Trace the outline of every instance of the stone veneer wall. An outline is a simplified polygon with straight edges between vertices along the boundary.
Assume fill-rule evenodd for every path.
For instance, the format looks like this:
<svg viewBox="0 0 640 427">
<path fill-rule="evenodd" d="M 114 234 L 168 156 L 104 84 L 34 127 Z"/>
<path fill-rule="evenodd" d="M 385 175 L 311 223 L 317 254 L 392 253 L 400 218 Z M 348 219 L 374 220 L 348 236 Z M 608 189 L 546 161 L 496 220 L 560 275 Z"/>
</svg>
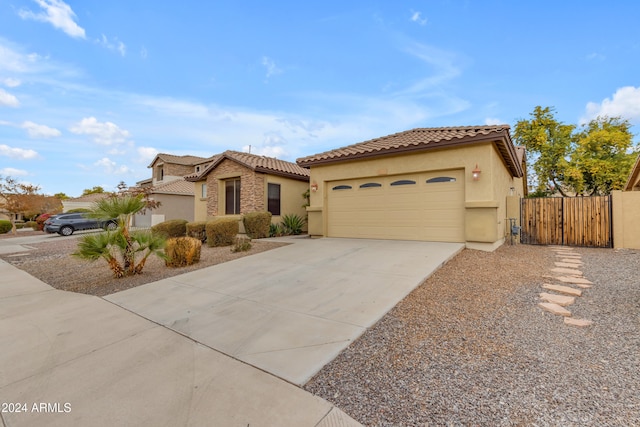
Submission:
<svg viewBox="0 0 640 427">
<path fill-rule="evenodd" d="M 211 172 L 207 176 L 207 217 L 224 215 L 224 193 L 220 195 L 219 192 L 224 190 L 224 185 L 219 181 L 238 177 L 241 179 L 241 197 L 240 206 L 241 214 L 256 211 L 263 211 L 266 209 L 264 197 L 265 175 L 258 173 L 231 160 L 225 159 Z"/>
</svg>

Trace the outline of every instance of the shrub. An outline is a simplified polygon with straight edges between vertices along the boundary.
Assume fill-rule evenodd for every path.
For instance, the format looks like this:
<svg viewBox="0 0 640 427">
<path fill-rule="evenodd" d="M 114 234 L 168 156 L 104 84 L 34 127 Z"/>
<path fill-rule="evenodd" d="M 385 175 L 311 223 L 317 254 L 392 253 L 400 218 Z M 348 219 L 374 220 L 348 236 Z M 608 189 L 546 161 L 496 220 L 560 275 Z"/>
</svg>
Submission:
<svg viewBox="0 0 640 427">
<path fill-rule="evenodd" d="M 225 219 L 220 219 L 207 222 L 206 227 L 207 243 L 209 247 L 227 246 L 232 245 L 236 236 L 239 232 L 239 225 L 238 220 L 229 218 Z"/>
<path fill-rule="evenodd" d="M 7 220 L 0 220 L 0 234 L 5 234 L 12 230 L 13 227 L 11 221 Z"/>
<path fill-rule="evenodd" d="M 25 223 L 25 227 L 31 228 L 32 230 L 36 231 L 38 230 L 38 226 L 36 222 L 34 221 L 29 221 Z"/>
<path fill-rule="evenodd" d="M 236 237 L 232 248 L 231 251 L 235 253 L 236 252 L 242 252 L 250 250 L 252 246 L 250 242 L 251 242 L 251 239 L 247 237 L 241 236 L 243 237 Z"/>
<path fill-rule="evenodd" d="M 190 222 L 186 224 L 186 236 L 191 237 L 198 239 L 203 243 L 206 242 L 207 237 L 206 232 L 206 221 L 200 221 L 196 222 Z"/>
<path fill-rule="evenodd" d="M 297 215 L 293 214 L 289 214 L 282 217 L 282 226 L 286 234 L 292 234 L 296 235 L 301 234 L 305 223 L 305 219 Z"/>
<path fill-rule="evenodd" d="M 199 239 L 191 237 L 178 237 L 168 239 L 166 243 L 165 250 L 166 258 L 165 262 L 168 267 L 179 267 L 188 266 L 197 263 L 200 259 L 202 243 Z"/>
<path fill-rule="evenodd" d="M 248 213 L 243 216 L 243 222 L 247 236 L 252 239 L 263 238 L 269 237 L 269 233 L 272 214 L 269 212 L 266 211 L 262 212 L 254 212 Z"/>
<path fill-rule="evenodd" d="M 44 224 L 46 220 L 50 218 L 54 214 L 45 213 L 40 215 L 36 218 L 37 230 L 42 231 L 44 230 Z"/>
<path fill-rule="evenodd" d="M 74 208 L 76 209 L 71 209 L 64 213 L 87 213 L 91 212 L 91 210 L 86 208 Z"/>
<path fill-rule="evenodd" d="M 158 224 L 154 225 L 150 230 L 155 234 L 163 236 L 166 238 L 183 237 L 186 235 L 186 224 L 189 222 L 186 220 L 177 219 L 173 220 L 168 220 Z"/>
<path fill-rule="evenodd" d="M 282 225 L 280 224 L 270 224 L 269 231 L 269 237 L 279 237 L 284 235 L 284 231 Z"/>
</svg>

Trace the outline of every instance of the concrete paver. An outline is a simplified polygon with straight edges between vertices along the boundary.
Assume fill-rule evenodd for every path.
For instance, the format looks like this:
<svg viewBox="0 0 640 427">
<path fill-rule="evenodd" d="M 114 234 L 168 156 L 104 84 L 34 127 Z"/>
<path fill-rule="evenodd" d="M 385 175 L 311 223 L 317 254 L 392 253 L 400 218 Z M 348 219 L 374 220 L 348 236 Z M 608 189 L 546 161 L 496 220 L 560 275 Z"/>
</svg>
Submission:
<svg viewBox="0 0 640 427">
<path fill-rule="evenodd" d="M 546 284 L 541 285 L 544 289 L 551 290 L 568 295 L 573 296 L 580 296 L 582 295 L 582 291 L 568 286 L 562 285 Z"/>
<path fill-rule="evenodd" d="M 575 296 L 570 296 L 553 294 L 545 293 L 540 293 L 540 297 L 544 302 L 548 302 L 556 304 L 560 306 L 565 307 L 575 303 Z"/>
<path fill-rule="evenodd" d="M 571 312 L 557 304 L 545 302 L 541 303 L 537 305 L 542 308 L 542 309 L 551 313 L 554 314 L 568 317 L 571 316 Z"/>
</svg>

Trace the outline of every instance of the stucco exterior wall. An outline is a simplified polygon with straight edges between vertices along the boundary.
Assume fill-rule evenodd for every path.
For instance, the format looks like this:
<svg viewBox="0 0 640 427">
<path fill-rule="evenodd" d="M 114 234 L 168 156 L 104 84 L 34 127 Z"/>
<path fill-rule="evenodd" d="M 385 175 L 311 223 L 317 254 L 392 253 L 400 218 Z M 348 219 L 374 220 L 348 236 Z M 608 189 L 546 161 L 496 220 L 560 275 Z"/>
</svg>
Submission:
<svg viewBox="0 0 640 427">
<path fill-rule="evenodd" d="M 137 214 L 134 219 L 134 225 L 140 227 L 148 227 L 156 223 L 176 219 L 183 219 L 190 222 L 194 220 L 194 197 L 187 195 L 154 194 L 153 199 L 160 202 L 160 206 L 155 209 L 146 211 L 145 214 Z"/>
<path fill-rule="evenodd" d="M 309 183 L 307 182 L 274 175 L 266 175 L 266 183 L 280 184 L 281 188 L 281 216 L 272 216 L 272 224 L 280 223 L 283 215 L 293 214 L 306 218 L 306 210 L 303 206 L 306 201 L 303 197 L 303 193 L 309 189 Z M 264 185 L 263 201 L 266 211 L 267 207 L 266 205 L 268 198 L 268 185 Z"/>
<path fill-rule="evenodd" d="M 194 183 L 194 221 L 205 221 L 207 218 L 207 202 L 208 194 L 209 190 L 207 180 L 199 181 Z M 202 187 L 204 184 L 207 193 L 207 197 L 201 197 L 202 193 Z"/>
<path fill-rule="evenodd" d="M 523 193 L 522 179 L 512 179 L 493 143 L 480 144 L 394 156 L 359 160 L 311 167 L 311 175 L 310 184 L 313 189 L 317 184 L 317 190 L 311 192 L 311 203 L 308 209 L 309 221 L 309 234 L 316 236 L 327 236 L 327 192 L 331 181 L 367 177 L 407 174 L 412 172 L 464 169 L 465 203 L 465 238 L 468 245 L 481 249 L 494 249 L 502 243 L 505 235 L 507 212 L 506 201 L 511 192 L 517 195 Z M 472 171 L 477 165 L 481 172 L 479 180 L 473 180 Z"/>
<path fill-rule="evenodd" d="M 640 223 L 637 218 L 640 218 L 640 191 L 630 191 L 626 192 L 618 191 L 612 191 L 612 211 L 614 248 L 640 249 Z"/>
</svg>

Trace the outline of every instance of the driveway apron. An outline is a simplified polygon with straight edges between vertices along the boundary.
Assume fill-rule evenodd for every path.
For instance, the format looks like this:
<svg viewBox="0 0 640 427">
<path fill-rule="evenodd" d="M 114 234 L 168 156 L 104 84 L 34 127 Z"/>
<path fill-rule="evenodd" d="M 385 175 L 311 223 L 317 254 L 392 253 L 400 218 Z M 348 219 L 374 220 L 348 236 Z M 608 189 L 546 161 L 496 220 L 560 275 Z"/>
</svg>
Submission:
<svg viewBox="0 0 640 427">
<path fill-rule="evenodd" d="M 107 300 L 156 323 L 171 329 L 196 341 L 297 385 L 302 385 L 437 269 L 465 247 L 460 243 L 446 243 L 349 239 L 313 239 L 296 237 L 280 239 L 290 245 L 215 266 L 173 277 L 107 296 Z"/>
</svg>

